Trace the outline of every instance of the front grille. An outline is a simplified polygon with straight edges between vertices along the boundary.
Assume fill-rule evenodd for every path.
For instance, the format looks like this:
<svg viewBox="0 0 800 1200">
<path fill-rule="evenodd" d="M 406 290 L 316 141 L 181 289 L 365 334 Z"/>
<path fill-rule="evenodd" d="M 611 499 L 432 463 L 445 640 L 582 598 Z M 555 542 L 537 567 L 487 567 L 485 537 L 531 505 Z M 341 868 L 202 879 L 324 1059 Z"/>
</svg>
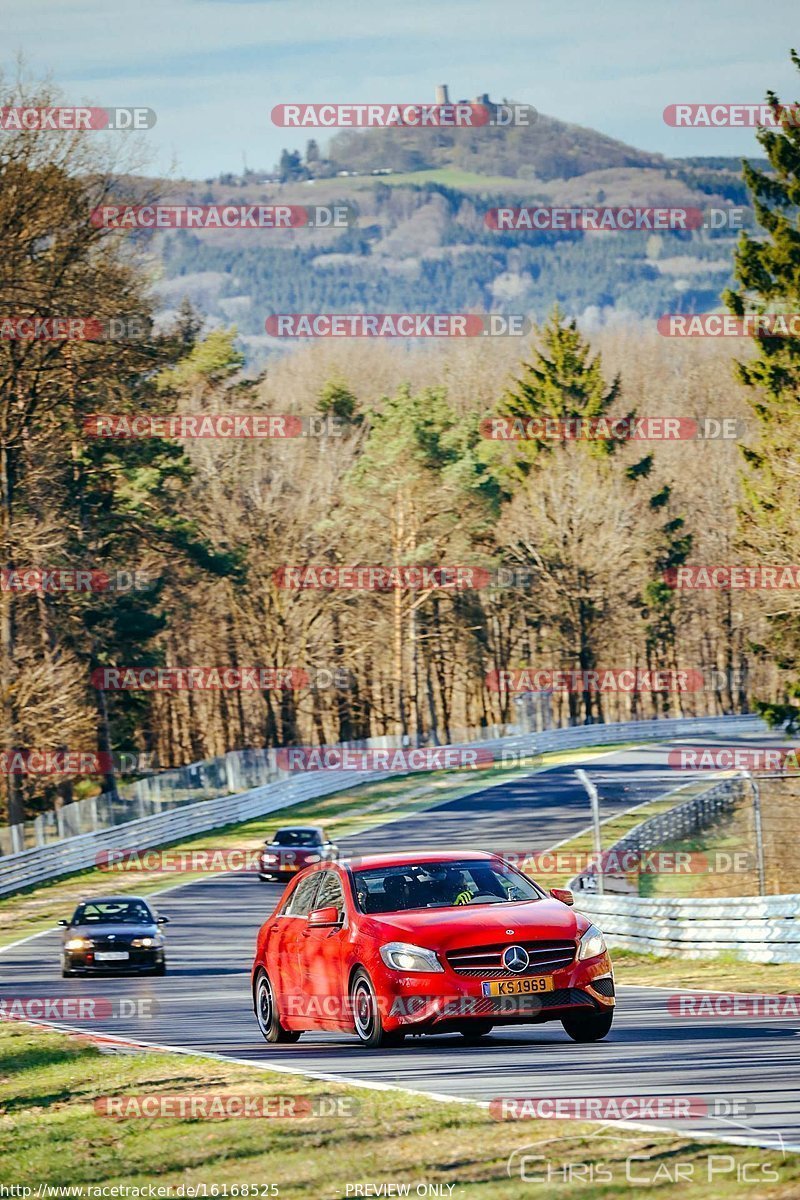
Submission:
<svg viewBox="0 0 800 1200">
<path fill-rule="evenodd" d="M 537 1015 L 544 1010 L 568 1008 L 578 1006 L 598 1007 L 587 993 L 577 988 L 568 988 L 534 996 L 526 995 L 503 997 L 484 997 L 471 1000 L 469 1010 L 470 1016 L 488 1017 Z M 442 1014 L 444 1018 L 458 1016 L 458 1010 L 456 1005 L 450 1013 L 446 1007 Z"/>
<path fill-rule="evenodd" d="M 614 980 L 610 978 L 602 978 L 591 981 L 591 987 L 599 994 L 608 998 L 613 998 L 615 994 Z"/>
<path fill-rule="evenodd" d="M 513 978 L 520 973 L 511 972 L 502 966 L 502 955 L 510 944 L 521 945 L 529 954 L 529 964 L 524 974 L 549 974 L 570 965 L 575 958 L 576 946 L 575 941 L 547 941 L 543 940 L 482 946 L 453 951 L 447 955 L 447 962 L 457 974 L 467 977 L 489 979 Z"/>
<path fill-rule="evenodd" d="M 95 950 L 112 951 L 116 949 L 121 950 L 128 950 L 131 948 L 132 936 L 127 937 L 117 936 L 112 940 L 107 937 L 99 936 L 92 936 L 92 940 Z"/>
</svg>

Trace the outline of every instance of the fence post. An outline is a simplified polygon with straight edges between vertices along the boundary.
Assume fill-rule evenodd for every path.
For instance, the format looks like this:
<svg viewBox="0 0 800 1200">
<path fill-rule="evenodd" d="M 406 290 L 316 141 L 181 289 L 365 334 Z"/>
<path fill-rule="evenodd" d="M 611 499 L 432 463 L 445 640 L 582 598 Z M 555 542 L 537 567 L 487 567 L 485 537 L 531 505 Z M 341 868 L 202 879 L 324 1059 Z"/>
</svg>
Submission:
<svg viewBox="0 0 800 1200">
<path fill-rule="evenodd" d="M 579 769 L 574 772 L 590 797 L 592 814 L 594 849 L 597 860 L 597 894 L 602 895 L 604 890 L 603 885 L 602 852 L 599 807 L 599 796 L 597 788 L 591 781 L 584 770 Z"/>
<path fill-rule="evenodd" d="M 743 775 L 749 781 L 753 794 L 753 809 L 756 844 L 757 866 L 759 886 L 759 896 L 764 897 L 766 893 L 763 837 L 761 815 L 760 790 L 750 771 L 744 771 Z"/>
</svg>

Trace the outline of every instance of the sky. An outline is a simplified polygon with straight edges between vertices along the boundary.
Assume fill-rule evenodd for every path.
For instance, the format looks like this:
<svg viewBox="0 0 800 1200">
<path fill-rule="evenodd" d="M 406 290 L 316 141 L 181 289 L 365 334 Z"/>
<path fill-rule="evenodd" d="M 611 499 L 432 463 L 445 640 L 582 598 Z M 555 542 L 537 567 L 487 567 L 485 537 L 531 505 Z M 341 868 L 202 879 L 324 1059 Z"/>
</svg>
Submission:
<svg viewBox="0 0 800 1200">
<path fill-rule="evenodd" d="M 149 170 L 199 178 L 274 166 L 282 148 L 302 149 L 308 136 L 327 141 L 321 130 L 298 133 L 273 127 L 269 114 L 276 103 L 413 102 L 432 99 L 435 84 L 448 82 L 452 99 L 487 93 L 534 105 L 540 112 L 597 129 L 639 148 L 675 156 L 755 153 L 753 130 L 674 129 L 663 123 L 663 108 L 670 103 L 759 102 L 770 88 L 786 101 L 800 101 L 800 77 L 788 58 L 789 46 L 800 43 L 798 0 L 771 0 L 760 7 L 748 0 L 579 0 L 404 0 L 397 4 L 381 0 L 138 0 L 127 7 L 104 0 L 0 0 L 1 58 L 5 75 L 15 73 L 15 56 L 21 52 L 31 77 L 51 76 L 69 103 L 146 106 L 157 111 L 157 125 L 143 137 Z"/>
</svg>

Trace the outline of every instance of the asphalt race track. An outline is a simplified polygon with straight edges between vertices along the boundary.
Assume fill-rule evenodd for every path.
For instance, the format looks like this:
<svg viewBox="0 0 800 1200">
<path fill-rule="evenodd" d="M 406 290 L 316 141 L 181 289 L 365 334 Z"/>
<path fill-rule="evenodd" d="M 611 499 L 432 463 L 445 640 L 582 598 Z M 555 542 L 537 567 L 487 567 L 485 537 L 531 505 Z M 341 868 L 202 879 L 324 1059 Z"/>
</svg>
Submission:
<svg viewBox="0 0 800 1200">
<path fill-rule="evenodd" d="M 654 1123 L 779 1148 L 800 1150 L 800 1023 L 791 1019 L 737 1018 L 724 1025 L 719 1018 L 678 1018 L 667 1013 L 668 990 L 620 987 L 615 1025 L 604 1043 L 572 1044 L 558 1023 L 494 1031 L 481 1046 L 467 1047 L 458 1035 L 409 1039 L 402 1048 L 371 1052 L 361 1049 L 352 1035 L 304 1034 L 296 1045 L 268 1047 L 261 1039 L 252 1011 L 248 980 L 256 931 L 270 913 L 282 889 L 249 875 L 224 875 L 180 887 L 157 900 L 159 910 L 169 916 L 167 977 L 61 980 L 59 966 L 60 933 L 54 929 L 0 953 L 0 998 L 67 996 L 153 998 L 159 1011 L 151 1019 L 117 1018 L 92 1023 L 91 1030 L 177 1048 L 212 1052 L 258 1065 L 301 1071 L 330 1078 L 415 1089 L 443 1096 L 485 1101 L 502 1096 L 689 1096 L 718 1101 L 732 1116 L 712 1116 Z M 511 784 L 498 786 L 342 842 L 348 853 L 439 847 L 485 850 L 545 850 L 587 826 L 589 818 L 587 796 L 574 777 L 577 760 Z M 586 767 L 600 788 L 603 818 L 651 798 L 688 779 L 666 767 L 668 743 L 605 754 Z M 702 738 L 697 744 L 732 744 L 752 739 Z"/>
</svg>

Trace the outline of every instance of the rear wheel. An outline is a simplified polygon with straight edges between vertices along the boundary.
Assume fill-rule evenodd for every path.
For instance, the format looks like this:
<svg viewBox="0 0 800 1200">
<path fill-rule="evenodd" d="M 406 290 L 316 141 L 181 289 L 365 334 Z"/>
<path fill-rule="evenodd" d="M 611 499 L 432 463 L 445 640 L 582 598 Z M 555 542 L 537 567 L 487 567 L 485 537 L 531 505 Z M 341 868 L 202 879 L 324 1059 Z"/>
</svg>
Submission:
<svg viewBox="0 0 800 1200">
<path fill-rule="evenodd" d="M 470 1043 L 479 1041 L 490 1033 L 494 1026 L 488 1022 L 479 1022 L 473 1021 L 466 1025 L 460 1028 L 459 1032 L 466 1042 Z"/>
<path fill-rule="evenodd" d="M 363 969 L 359 968 L 354 975 L 351 985 L 350 999 L 356 1033 L 362 1045 L 366 1048 L 388 1047 L 401 1045 L 405 1035 L 403 1031 L 388 1032 L 384 1029 L 375 991 L 369 976 Z"/>
<path fill-rule="evenodd" d="M 569 1014 L 562 1018 L 562 1024 L 565 1031 L 571 1039 L 577 1042 L 593 1042 L 603 1039 L 610 1031 L 613 1021 L 614 1009 L 602 1012 L 580 1013 Z"/>
<path fill-rule="evenodd" d="M 263 1036 L 268 1043 L 293 1043 L 299 1040 L 300 1032 L 285 1029 L 281 1024 L 279 1019 L 272 986 L 266 972 L 261 971 L 257 977 L 254 995 L 256 1017 Z"/>
</svg>

